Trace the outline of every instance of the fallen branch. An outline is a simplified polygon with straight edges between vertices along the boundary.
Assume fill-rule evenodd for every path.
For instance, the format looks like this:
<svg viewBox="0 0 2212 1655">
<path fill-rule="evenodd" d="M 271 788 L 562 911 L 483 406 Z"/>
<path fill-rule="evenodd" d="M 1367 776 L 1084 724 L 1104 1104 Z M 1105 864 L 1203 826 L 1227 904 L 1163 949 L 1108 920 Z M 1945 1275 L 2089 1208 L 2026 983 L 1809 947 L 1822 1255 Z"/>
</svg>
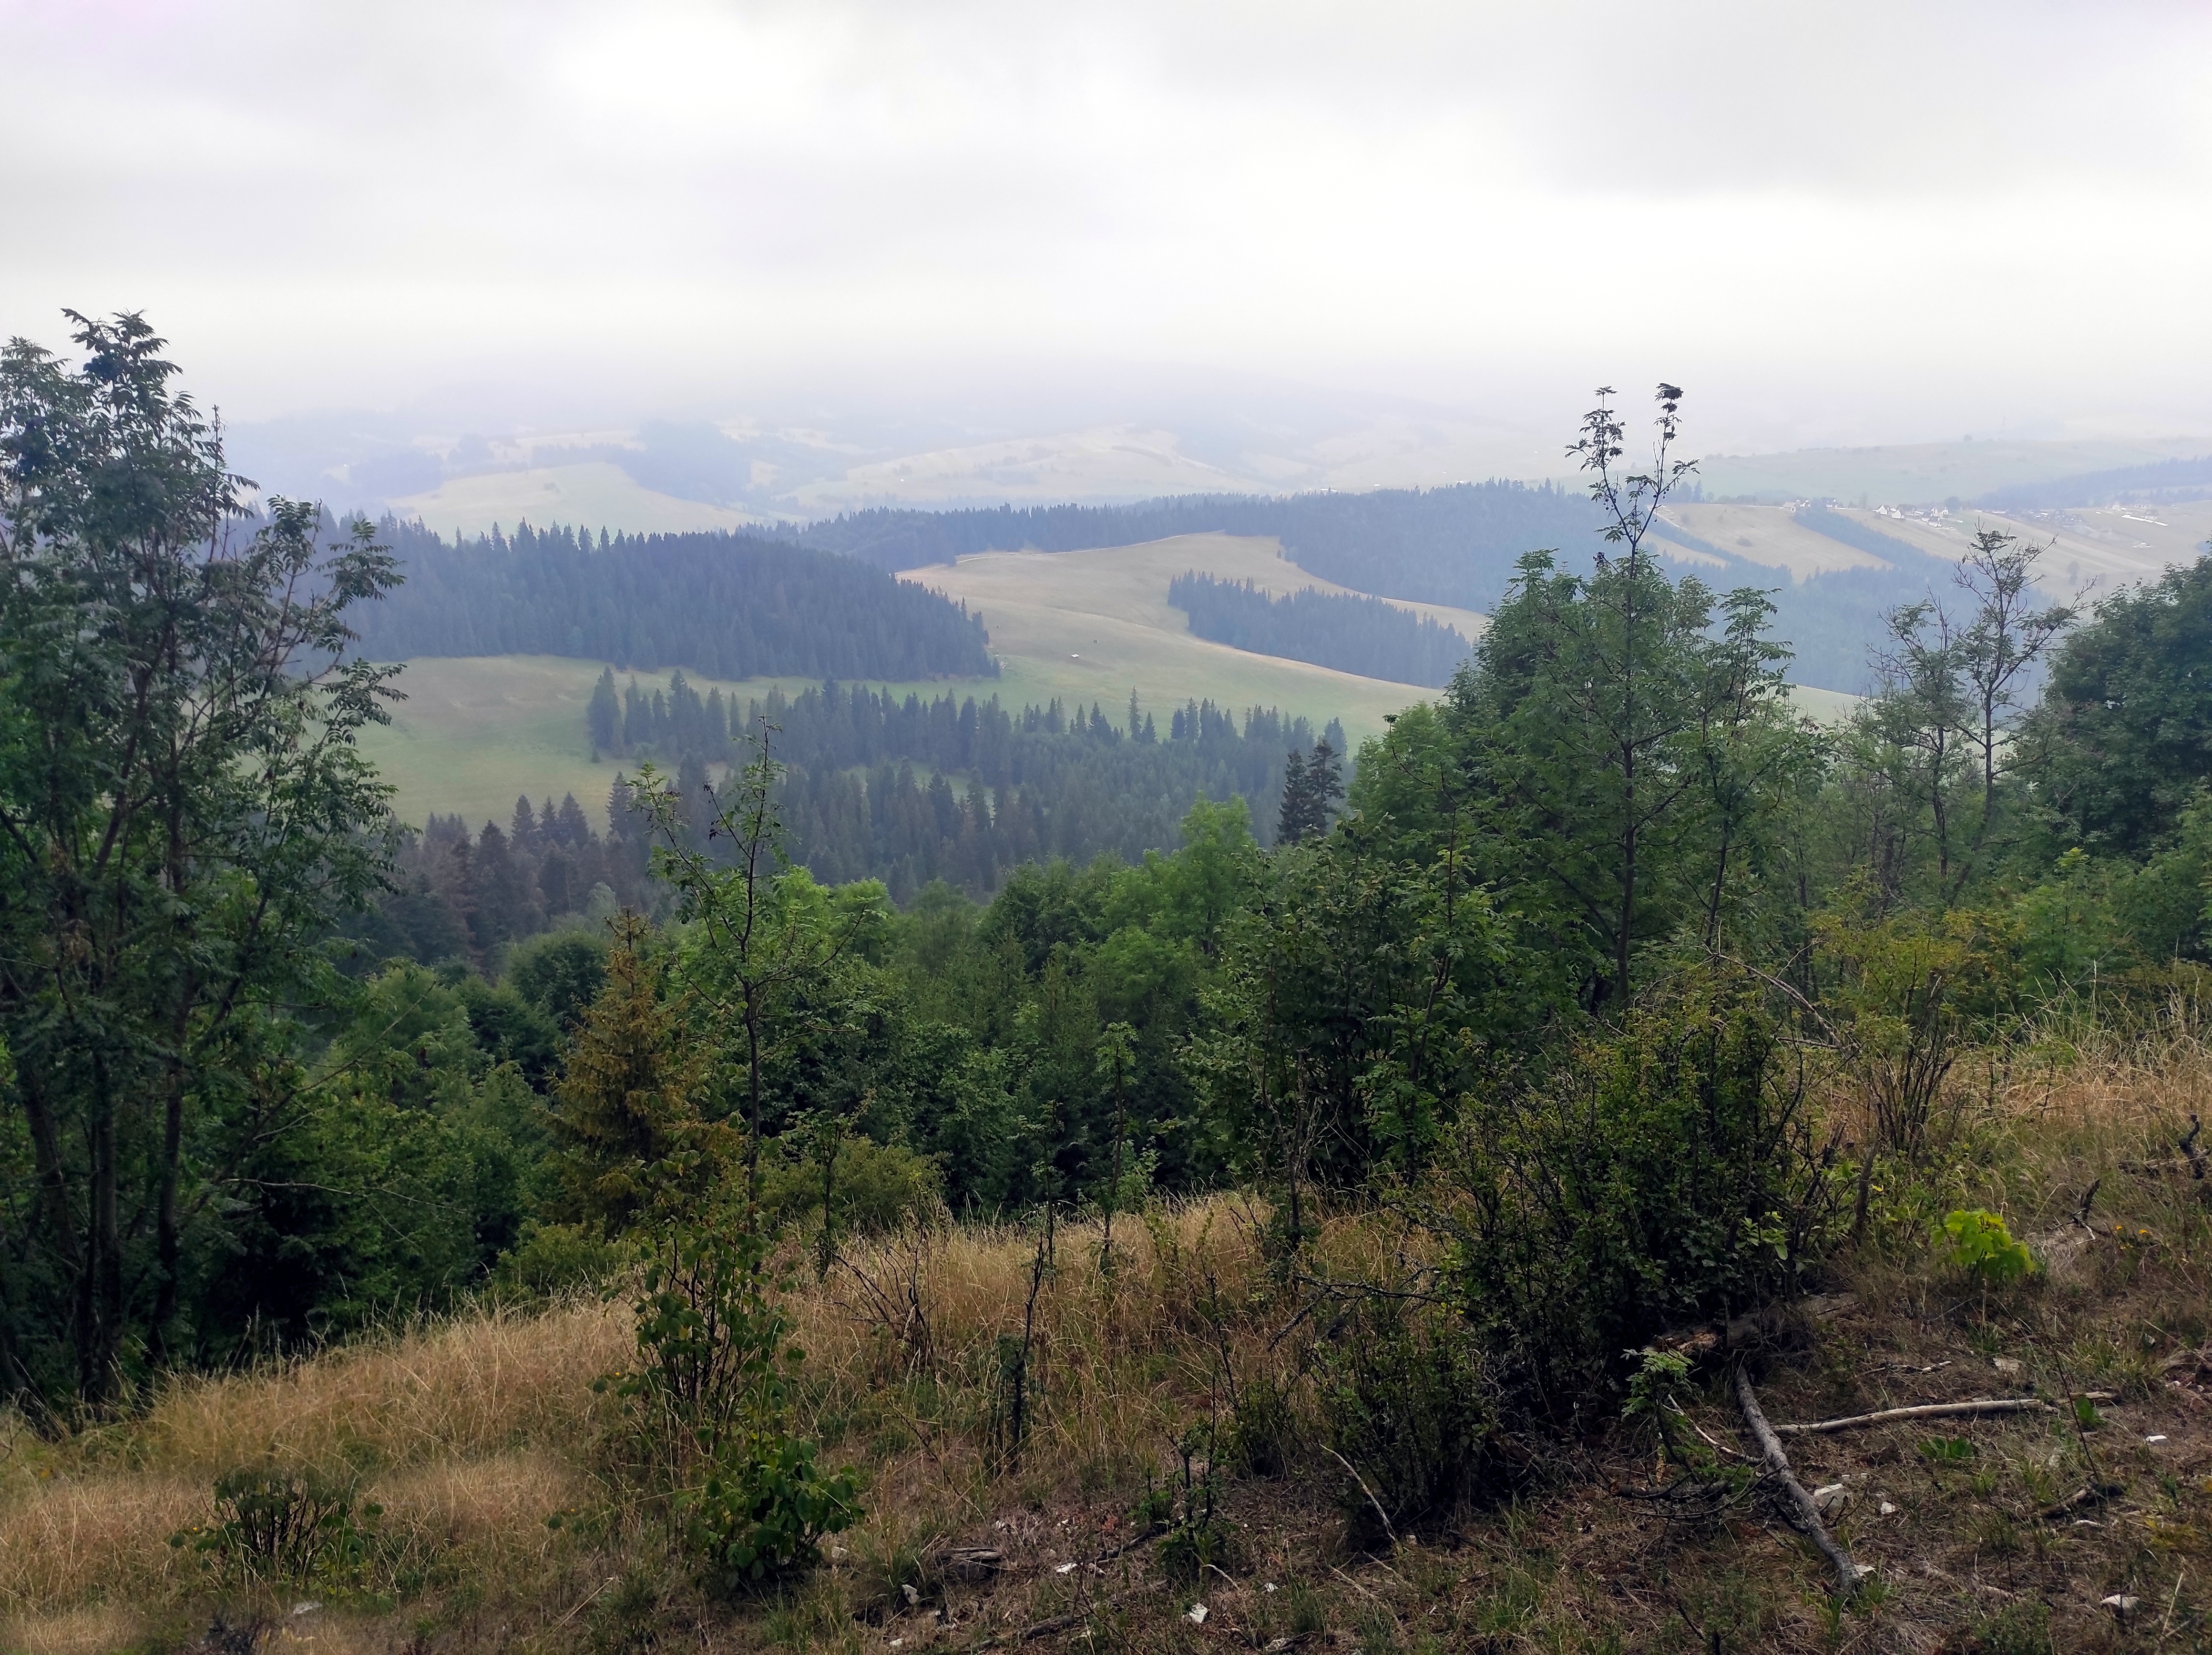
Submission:
<svg viewBox="0 0 2212 1655">
<path fill-rule="evenodd" d="M 1784 1424 L 1771 1428 L 1780 1434 L 1814 1434 L 1913 1419 L 2049 1410 L 2056 1405 L 2036 1397 L 1978 1399 L 1953 1403 L 1916 1405 L 1814 1422 Z M 2100 1391 L 2076 1393 L 2081 1399 L 2092 1403 L 2110 1403 L 2117 1400 L 2118 1392 Z"/>
<path fill-rule="evenodd" d="M 1829 1533 L 1812 1497 L 1794 1474 L 1778 1437 L 1760 1408 L 1747 1370 L 1740 1367 L 1735 1372 L 1735 1388 L 1741 1411 L 1761 1452 L 1761 1459 L 1769 1475 L 1779 1484 L 1787 1500 L 1786 1514 L 1796 1528 L 1823 1554 L 1836 1573 L 1838 1597 L 1848 1599 L 1860 1585 L 1864 1573 Z"/>
<path fill-rule="evenodd" d="M 2124 1485 L 2115 1482 L 2098 1482 L 2084 1486 L 2074 1494 L 2043 1510 L 2039 1514 L 2045 1520 L 2054 1520 L 2087 1506 L 2099 1505 L 2124 1492 Z"/>
<path fill-rule="evenodd" d="M 1168 1531 L 1170 1525 L 1163 1522 L 1155 1522 L 1142 1531 L 1097 1554 L 1091 1561 L 1093 1566 L 1115 1560 L 1161 1536 Z"/>
<path fill-rule="evenodd" d="M 2051 1410 L 2051 1404 L 2035 1397 L 2020 1398 L 1995 1398 L 1905 1407 L 1814 1422 L 1784 1424 L 1772 1428 L 1779 1434 L 1818 1434 L 1907 1420 L 1953 1416 Z"/>
<path fill-rule="evenodd" d="M 2071 1221 L 2075 1227 L 2085 1229 L 2088 1228 L 2088 1219 L 2092 1205 L 2101 1185 L 2101 1178 L 2092 1181 L 2081 1195 Z"/>
</svg>

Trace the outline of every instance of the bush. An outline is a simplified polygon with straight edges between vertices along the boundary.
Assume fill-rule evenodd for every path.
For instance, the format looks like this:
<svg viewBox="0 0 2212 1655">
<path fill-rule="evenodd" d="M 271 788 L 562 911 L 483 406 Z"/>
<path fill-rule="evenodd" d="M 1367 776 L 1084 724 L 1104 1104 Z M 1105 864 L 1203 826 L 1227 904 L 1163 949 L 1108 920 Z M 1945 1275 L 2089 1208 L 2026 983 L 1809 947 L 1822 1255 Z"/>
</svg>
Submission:
<svg viewBox="0 0 2212 1655">
<path fill-rule="evenodd" d="M 214 1482 L 215 1520 L 181 1531 L 169 1537 L 172 1547 L 185 1546 L 214 1557 L 227 1570 L 264 1582 L 305 1582 L 344 1562 L 356 1561 L 367 1536 L 356 1519 L 352 1489 L 312 1471 L 285 1471 L 269 1467 L 242 1467 L 226 1473 Z M 373 1503 L 362 1508 L 361 1518 L 372 1525 L 382 1509 Z"/>
<path fill-rule="evenodd" d="M 1431 1515 L 1479 1488 L 1486 1470 L 1485 1452 L 1496 1422 L 1484 1380 L 1482 1360 L 1468 1327 L 1449 1314 L 1392 1298 L 1356 1300 L 1317 1351 L 1316 1393 L 1328 1446 L 1363 1484 L 1342 1491 L 1346 1513 L 1355 1534 L 1372 1543 L 1384 1539 L 1376 1520 L 1385 1514 L 1391 1526 Z"/>
<path fill-rule="evenodd" d="M 927 1219 L 942 1210 L 942 1175 L 937 1161 L 901 1145 L 885 1145 L 860 1136 L 845 1136 L 836 1140 L 834 1156 L 825 1156 L 818 1148 L 795 1149 L 784 1139 L 771 1139 L 763 1147 L 760 1162 L 762 1210 L 778 1226 L 819 1228 L 826 1188 L 833 1235 L 885 1234 L 910 1221 Z"/>
<path fill-rule="evenodd" d="M 1146 1491 L 1132 1516 L 1136 1525 L 1164 1526 L 1157 1553 L 1160 1567 L 1170 1580 L 1187 1585 L 1195 1582 L 1206 1567 L 1218 1568 L 1228 1555 L 1229 1531 L 1218 1512 L 1218 1486 L 1212 1430 L 1207 1422 L 1198 1422 L 1175 1441 L 1180 1474 L 1165 1487 L 1155 1487 L 1148 1475 Z"/>
<path fill-rule="evenodd" d="M 620 1392 L 640 1404 L 650 1462 L 670 1489 L 683 1538 L 718 1588 L 732 1591 L 812 1565 L 823 1536 L 848 1529 L 861 1515 L 850 1473 L 823 1474 L 816 1464 L 816 1446 L 798 1438 L 789 1428 L 790 1373 L 805 1358 L 789 1337 L 769 1239 L 755 1214 L 710 1210 L 702 1215 L 643 1227 L 641 1250 L 644 1293 L 636 1306 L 639 1368 L 617 1380 Z"/>
<path fill-rule="evenodd" d="M 1621 1027 L 1578 1040 L 1552 1077 L 1473 1100 L 1440 1164 L 1433 1219 L 1449 1246 L 1443 1276 L 1500 1384 L 1523 1403 L 1561 1416 L 1603 1382 L 1611 1364 L 1662 1328 L 1701 1323 L 1765 1301 L 1790 1288 L 1835 1210 L 1836 1175 L 1830 1154 L 1815 1148 L 1802 1090 L 1778 1061 L 1780 1030 L 1753 985 L 1729 974 L 1690 973 L 1627 1016 Z"/>
<path fill-rule="evenodd" d="M 621 1267 L 624 1258 L 622 1248 L 602 1239 L 594 1228 L 583 1225 L 544 1222 L 526 1219 L 515 1245 L 501 1257 L 492 1276 L 493 1293 L 504 1299 L 551 1299 L 569 1292 L 599 1287 L 612 1277 Z"/>
<path fill-rule="evenodd" d="M 777 1431 L 717 1452 L 703 1485 L 679 1498 L 685 1543 L 706 1566 L 715 1585 L 732 1591 L 817 1561 L 820 1537 L 849 1528 L 860 1517 L 855 1480 L 848 1470 L 826 1475 L 816 1465 L 816 1446 Z"/>
</svg>

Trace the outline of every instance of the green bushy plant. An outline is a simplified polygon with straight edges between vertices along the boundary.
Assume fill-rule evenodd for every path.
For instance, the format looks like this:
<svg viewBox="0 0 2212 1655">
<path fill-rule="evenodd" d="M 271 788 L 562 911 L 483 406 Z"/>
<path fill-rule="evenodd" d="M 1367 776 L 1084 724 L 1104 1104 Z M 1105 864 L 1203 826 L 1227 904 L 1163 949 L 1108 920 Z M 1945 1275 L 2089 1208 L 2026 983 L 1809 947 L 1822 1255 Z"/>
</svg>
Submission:
<svg viewBox="0 0 2212 1655">
<path fill-rule="evenodd" d="M 1132 1514 L 1133 1522 L 1144 1526 L 1164 1525 L 1167 1531 L 1158 1543 L 1160 1565 L 1172 1579 L 1192 1581 L 1206 1567 L 1218 1566 L 1227 1553 L 1228 1529 L 1218 1515 L 1217 1471 L 1213 1461 L 1214 1433 L 1209 1422 L 1200 1421 L 1176 1439 L 1174 1445 L 1179 1464 L 1178 1473 L 1166 1486 L 1156 1486 L 1148 1474 L 1145 1492 Z"/>
<path fill-rule="evenodd" d="M 1444 1509 L 1475 1487 L 1485 1473 L 1485 1447 L 1496 1422 L 1480 1354 L 1466 1324 L 1445 1312 L 1399 1299 L 1358 1300 L 1316 1352 L 1317 1394 L 1328 1447 L 1366 1485 L 1345 1490 L 1346 1512 L 1356 1531 L 1365 1533 L 1381 1514 L 1393 1525 Z"/>
<path fill-rule="evenodd" d="M 2002 1215 L 1980 1209 L 1962 1209 L 1951 1211 L 1943 1221 L 1942 1233 L 1949 1243 L 1948 1262 L 1972 1279 L 1985 1286 L 2002 1287 L 2021 1280 L 2033 1270 L 2033 1260 L 2027 1246 L 2012 1236 Z"/>
<path fill-rule="evenodd" d="M 1548 1078 L 1471 1099 L 1435 1181 L 1434 1220 L 1448 1248 L 1444 1278 L 1500 1384 L 1534 1407 L 1561 1410 L 1605 1385 L 1619 1351 L 1639 1347 L 1655 1331 L 1737 1312 L 1787 1291 L 1836 1213 L 1839 1179 L 1831 1154 L 1818 1143 L 1797 1073 L 1780 1060 L 1782 1031 L 1756 984 L 1730 973 L 1687 971 L 1612 1028 L 1587 1034 Z"/>
<path fill-rule="evenodd" d="M 804 1360 L 781 1301 L 785 1286 L 756 1209 L 716 1211 L 645 1228 L 640 1246 L 642 1292 L 635 1307 L 639 1368 L 616 1379 L 617 1388 L 641 1409 L 649 1453 L 671 1487 L 681 1536 L 717 1587 L 732 1591 L 810 1567 L 818 1560 L 820 1539 L 850 1527 L 860 1516 L 856 1482 L 849 1471 L 826 1472 L 817 1464 L 816 1446 L 797 1437 L 789 1424 L 791 1374 Z"/>
</svg>

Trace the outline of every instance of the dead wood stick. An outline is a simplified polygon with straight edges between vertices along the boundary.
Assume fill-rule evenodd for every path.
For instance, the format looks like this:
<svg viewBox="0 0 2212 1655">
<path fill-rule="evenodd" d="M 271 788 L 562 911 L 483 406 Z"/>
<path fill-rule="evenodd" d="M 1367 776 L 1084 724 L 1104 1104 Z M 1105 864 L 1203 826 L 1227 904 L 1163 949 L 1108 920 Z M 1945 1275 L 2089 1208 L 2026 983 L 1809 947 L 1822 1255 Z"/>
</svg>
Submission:
<svg viewBox="0 0 2212 1655">
<path fill-rule="evenodd" d="M 1815 1434 L 1914 1419 L 2050 1410 L 2054 1405 L 2038 1397 L 1989 1398 L 1949 1403 L 1916 1405 L 1813 1422 L 1784 1424 L 1771 1428 L 1779 1434 Z M 2091 1403 L 2113 1401 L 2115 1392 L 2080 1393 Z"/>
<path fill-rule="evenodd" d="M 1821 1552 L 1836 1573 L 1838 1597 L 1849 1599 L 1861 1582 L 1863 1572 L 1829 1533 L 1812 1497 L 1795 1476 L 1779 1439 L 1760 1408 L 1747 1370 L 1740 1367 L 1735 1372 L 1735 1389 L 1740 1409 L 1759 1448 L 1767 1472 L 1778 1481 L 1787 1499 L 1787 1515 L 1794 1525 Z"/>
<path fill-rule="evenodd" d="M 1344 1466 L 1381 1520 L 1394 1548 L 1400 1543 L 1389 1515 L 1373 1493 L 1348 1460 L 1334 1448 L 1324 1444 L 1324 1448 Z"/>
<path fill-rule="evenodd" d="M 1990 1415 L 2032 1411 L 2047 1411 L 2051 1405 L 2036 1397 L 2021 1398 L 1994 1398 L 1905 1407 L 1812 1422 L 1784 1424 L 1773 1428 L 1779 1434 L 1811 1434 L 1829 1433 L 1901 1421 L 1959 1416 Z"/>
</svg>

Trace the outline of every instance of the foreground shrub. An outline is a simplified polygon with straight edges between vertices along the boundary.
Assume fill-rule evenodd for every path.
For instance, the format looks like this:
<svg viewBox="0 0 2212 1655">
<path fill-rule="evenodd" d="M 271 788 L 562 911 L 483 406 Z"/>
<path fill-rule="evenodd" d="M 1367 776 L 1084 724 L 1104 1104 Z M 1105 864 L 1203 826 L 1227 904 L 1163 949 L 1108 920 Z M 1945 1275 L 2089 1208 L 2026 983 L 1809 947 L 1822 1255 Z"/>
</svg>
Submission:
<svg viewBox="0 0 2212 1655">
<path fill-rule="evenodd" d="M 2034 1264 L 2027 1246 L 2012 1236 L 2002 1216 L 1981 1209 L 1954 1210 L 1944 1219 L 1942 1231 L 1949 1244 L 1948 1262 L 1969 1277 L 1984 1286 L 2005 1286 L 2026 1277 Z"/>
<path fill-rule="evenodd" d="M 769 1238 L 752 1208 L 649 1227 L 643 1244 L 643 1293 L 636 1306 L 639 1367 L 618 1378 L 618 1390 L 639 1405 L 651 1471 L 672 1493 L 681 1537 L 716 1586 L 731 1591 L 812 1566 L 823 1537 L 849 1528 L 860 1516 L 854 1479 L 847 1470 L 827 1475 L 817 1465 L 815 1445 L 799 1439 L 789 1427 L 790 1375 L 805 1357 L 794 1343 Z"/>
<path fill-rule="evenodd" d="M 1367 1544 L 1385 1539 L 1379 1520 L 1386 1516 L 1390 1525 L 1426 1517 L 1477 1491 L 1497 1418 L 1484 1375 L 1485 1363 L 1470 1327 L 1450 1313 L 1399 1300 L 1376 1298 L 1355 1302 L 1316 1351 L 1316 1397 L 1330 1448 L 1364 1484 L 1342 1491 L 1346 1515 L 1355 1537 Z"/>
<path fill-rule="evenodd" d="M 1610 1363 L 1663 1327 L 1706 1321 L 1768 1300 L 1790 1288 L 1835 1209 L 1832 1152 L 1816 1147 L 1802 1078 L 1781 1061 L 1780 1029 L 1754 983 L 1716 971 L 1685 975 L 1610 1030 L 1580 1040 L 1549 1079 L 1472 1100 L 1441 1162 L 1433 1200 L 1418 1210 L 1448 1244 L 1443 1278 L 1501 1386 L 1524 1403 L 1562 1414 L 1601 1380 Z"/>
<path fill-rule="evenodd" d="M 269 1583 L 302 1583 L 357 1561 L 367 1538 L 362 1524 L 373 1525 L 382 1509 L 372 1503 L 356 1512 L 352 1489 L 313 1471 L 287 1471 L 270 1467 L 244 1467 L 226 1473 L 213 1484 L 215 1514 L 211 1523 L 186 1528 L 170 1537 L 172 1547 L 187 1546 L 210 1557 L 225 1574 Z"/>
</svg>

